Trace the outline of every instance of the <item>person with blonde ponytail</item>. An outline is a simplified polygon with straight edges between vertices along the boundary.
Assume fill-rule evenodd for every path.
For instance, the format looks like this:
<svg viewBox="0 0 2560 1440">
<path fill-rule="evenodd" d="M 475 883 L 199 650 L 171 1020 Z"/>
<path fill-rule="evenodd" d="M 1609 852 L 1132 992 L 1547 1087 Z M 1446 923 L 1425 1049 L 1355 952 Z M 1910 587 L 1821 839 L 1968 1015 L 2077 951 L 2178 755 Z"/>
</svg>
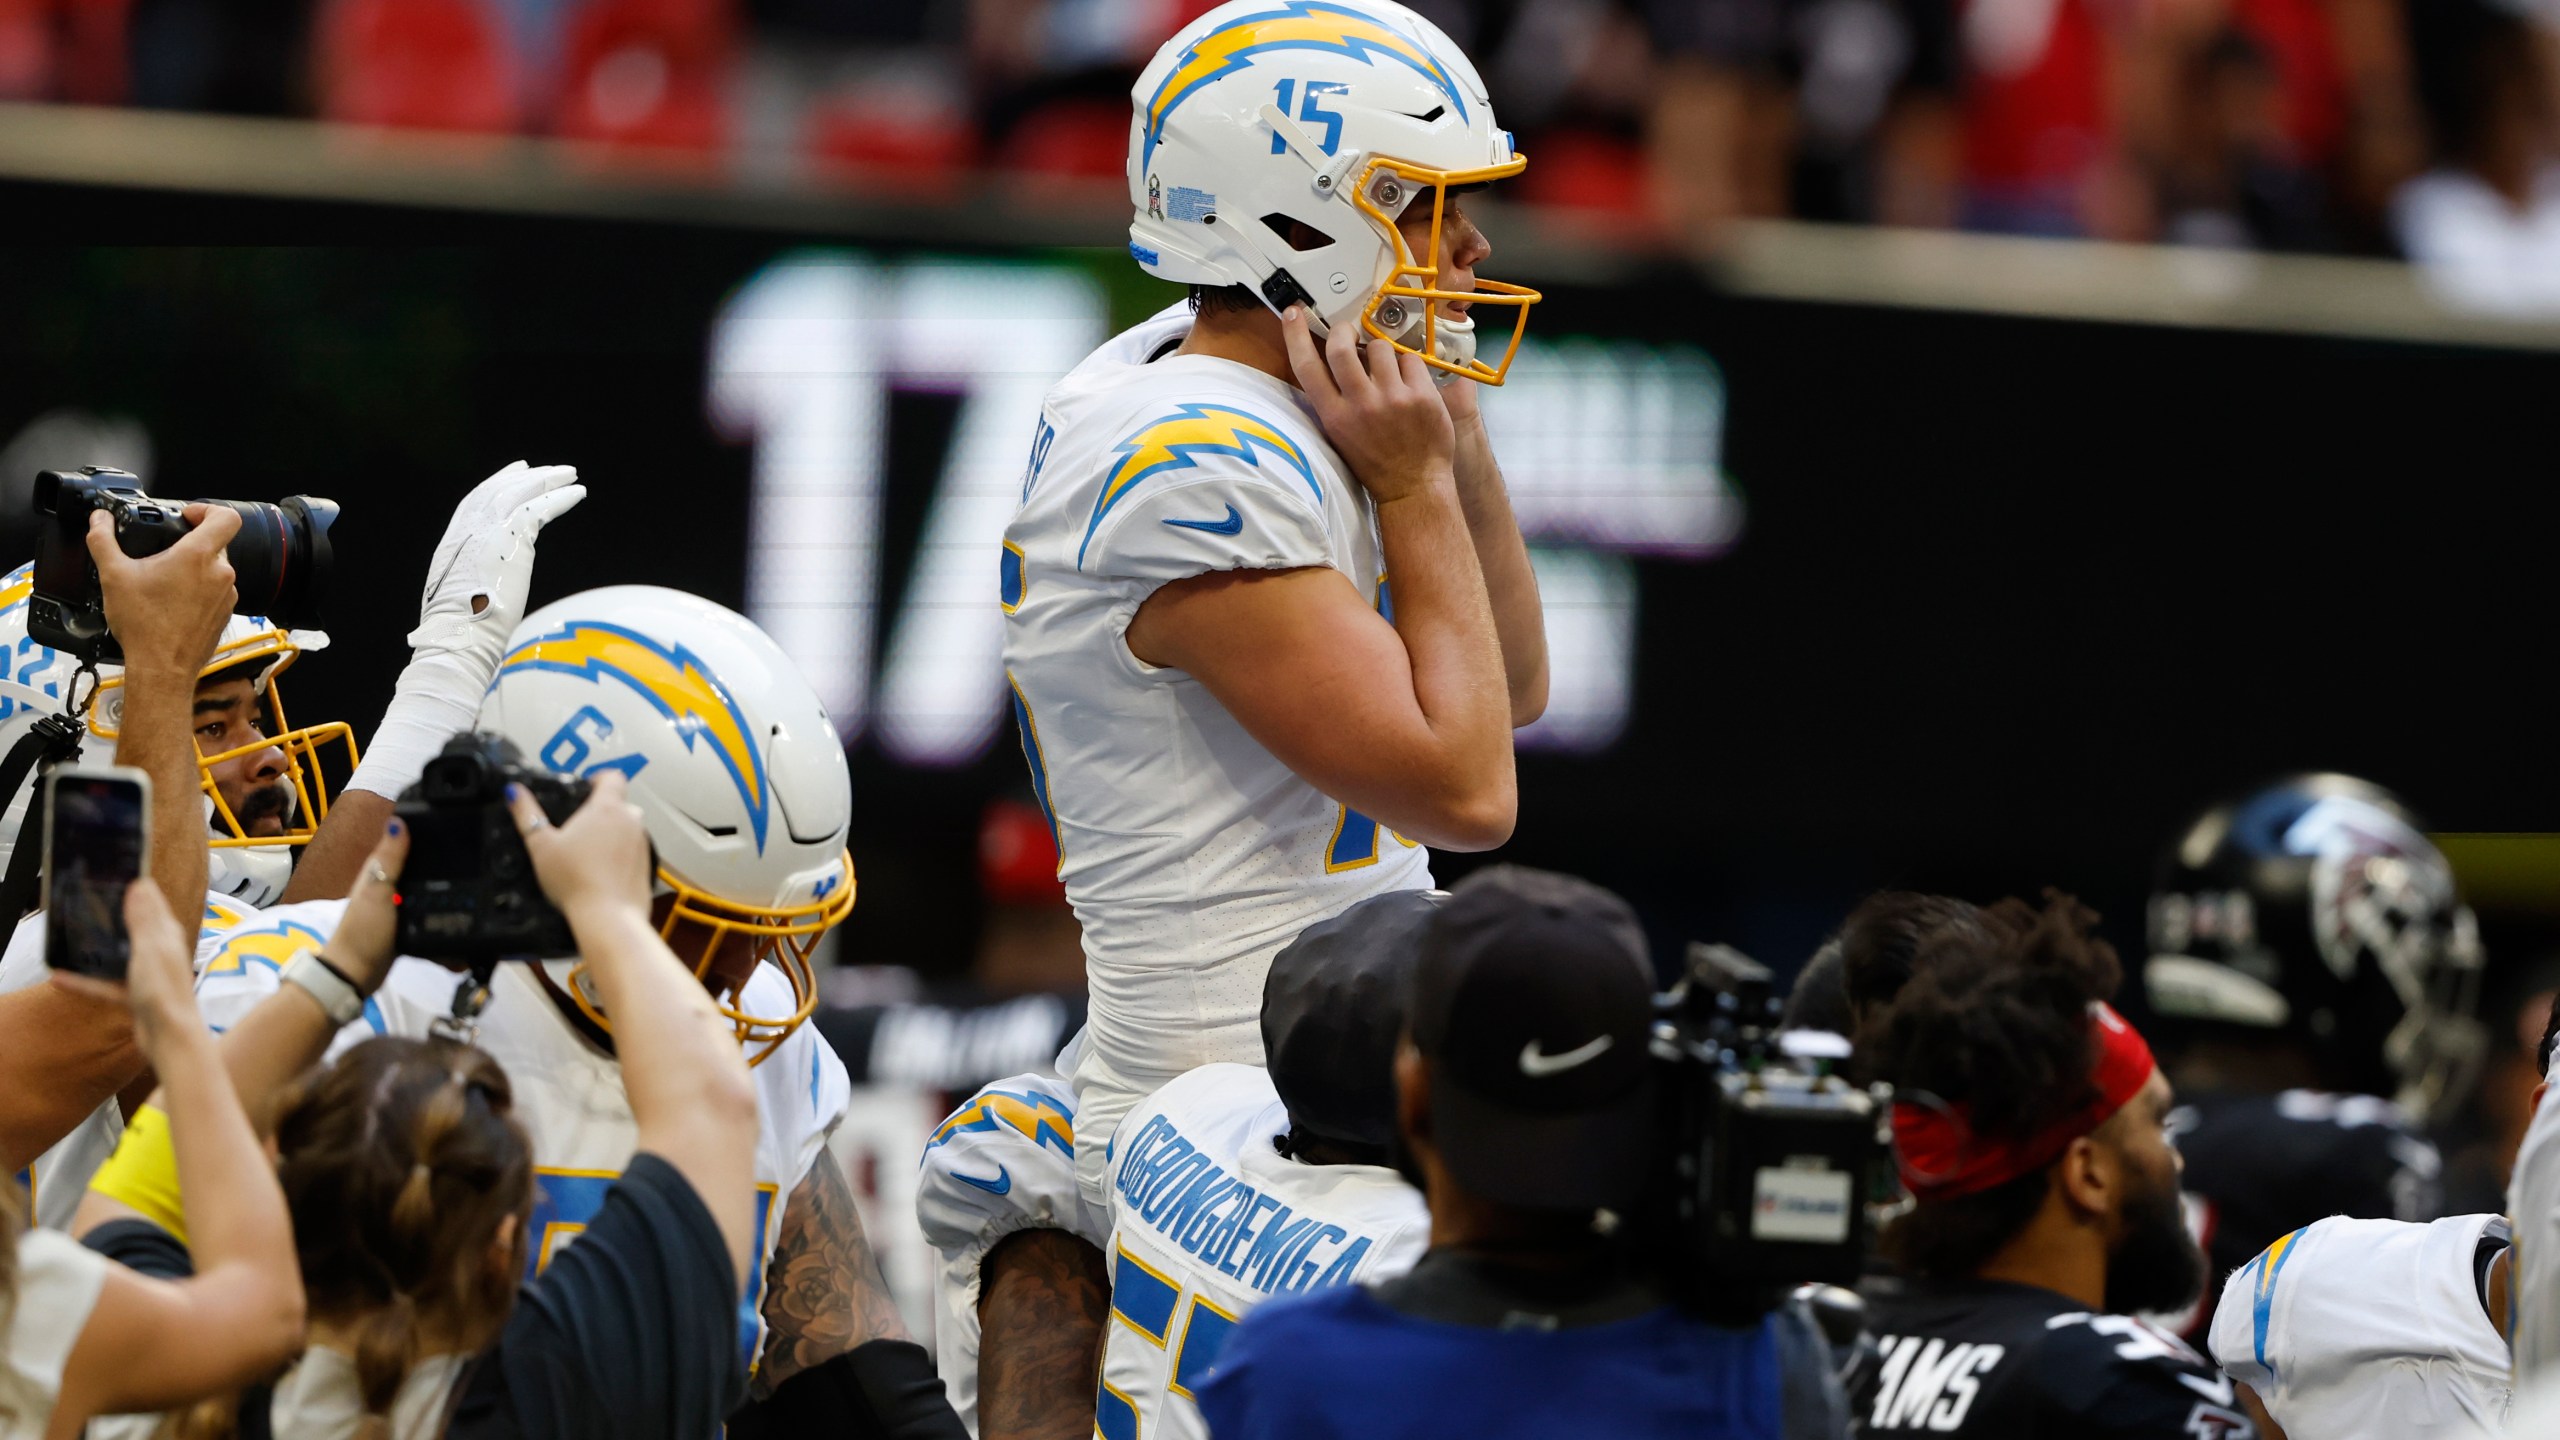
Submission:
<svg viewBox="0 0 2560 1440">
<path fill-rule="evenodd" d="M 194 1237 L 198 1266 L 184 1278 L 160 1278 L 130 1271 L 52 1231 L 17 1232 L 22 1203 L 14 1192 L 0 1203 L 0 1440 L 74 1440 L 93 1414 L 186 1405 L 228 1391 L 283 1364 L 303 1342 L 304 1303 L 284 1199 L 195 1005 L 186 943 L 161 891 L 147 878 L 129 887 L 123 904 L 131 957 L 125 986 L 58 973 L 53 983 L 129 1004 L 137 1043 L 163 1083 L 153 1133 L 173 1184 L 180 1177 L 197 1198 Z"/>
<path fill-rule="evenodd" d="M 753 1244 L 755 1100 L 744 1057 L 707 993 L 666 947 L 649 920 L 649 841 L 618 775 L 604 775 L 579 813 L 556 829 L 522 796 L 514 809 L 545 894 L 566 916 L 614 1014 L 639 1135 L 638 1153 L 583 1231 L 535 1234 L 533 1152 L 504 1070 L 485 1052 L 451 1039 L 373 1038 L 310 1070 L 392 965 L 394 883 L 409 841 L 393 822 L 325 946 L 285 966 L 286 983 L 224 1035 L 221 1055 L 253 1121 L 273 1138 L 310 1314 L 310 1345 L 278 1379 L 187 1413 L 121 1417 L 91 1429 L 91 1439 L 420 1440 L 430 1436 L 653 1437 L 711 1440 L 746 1388 L 736 1317 Z M 139 1268 L 175 1274 L 190 1264 L 192 1204 L 154 1176 L 151 1158 L 129 1143 L 98 1175 L 75 1223 L 87 1244 Z M 530 1244 L 553 1246 L 550 1266 L 518 1291 Z"/>
</svg>

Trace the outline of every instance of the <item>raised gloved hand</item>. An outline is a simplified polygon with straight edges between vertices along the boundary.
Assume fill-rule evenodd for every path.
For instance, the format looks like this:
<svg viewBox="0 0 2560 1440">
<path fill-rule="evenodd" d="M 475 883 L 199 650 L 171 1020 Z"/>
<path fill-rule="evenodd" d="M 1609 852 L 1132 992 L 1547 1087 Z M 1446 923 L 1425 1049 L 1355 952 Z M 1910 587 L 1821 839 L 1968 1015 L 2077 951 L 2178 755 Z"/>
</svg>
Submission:
<svg viewBox="0 0 2560 1440">
<path fill-rule="evenodd" d="M 433 556 L 422 596 L 420 623 L 407 637 L 413 651 L 450 653 L 477 658 L 493 673 L 507 637 L 521 619 L 530 585 L 536 540 L 546 524 L 577 505 L 587 493 L 571 466 L 532 467 L 518 460 L 481 482 L 462 500 Z"/>
<path fill-rule="evenodd" d="M 522 617 L 530 587 L 536 542 L 544 526 L 579 503 L 587 492 L 571 466 L 531 467 L 518 460 L 485 479 L 461 501 L 430 563 L 418 625 L 407 637 L 414 653 L 348 787 L 394 798 L 416 779 L 449 737 L 468 729 L 502 657 L 506 641 Z"/>
</svg>

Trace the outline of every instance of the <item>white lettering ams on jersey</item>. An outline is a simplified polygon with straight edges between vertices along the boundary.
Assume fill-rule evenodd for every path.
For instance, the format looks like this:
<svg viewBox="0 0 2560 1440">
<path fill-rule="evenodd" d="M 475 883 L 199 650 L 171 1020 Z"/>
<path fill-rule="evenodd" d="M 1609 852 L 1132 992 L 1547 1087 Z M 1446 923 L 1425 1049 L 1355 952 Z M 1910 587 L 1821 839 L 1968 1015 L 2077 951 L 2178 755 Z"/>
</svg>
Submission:
<svg viewBox="0 0 2560 1440">
<path fill-rule="evenodd" d="M 2391 1437 L 2396 1440 L 2467 1436 L 2502 1427 L 2510 1401 L 2509 1350 L 2483 1309 L 2474 1272 L 2478 1247 L 2497 1215 L 2465 1215 L 2424 1223 L 2333 1217 L 2288 1234 L 2228 1277 L 2209 1333 L 2212 1355 L 2228 1375 L 2252 1387 L 2287 1434 L 2299 1437 Z"/>
<path fill-rule="evenodd" d="M 618 1063 L 574 1029 L 525 963 L 499 965 L 475 1043 L 496 1058 L 512 1082 L 516 1114 L 533 1141 L 537 1189 L 528 1254 L 528 1278 L 585 1227 L 636 1150 L 637 1133 Z M 841 1062 L 812 1027 L 802 1026 L 753 1072 L 759 1107 L 756 1220 L 763 1261 L 769 1262 L 780 1233 L 782 1212 L 847 1106 L 851 1088 Z M 346 902 L 318 901 L 267 910 L 226 935 L 209 937 L 200 955 L 199 1002 L 210 1024 L 224 1028 L 278 987 L 282 963 L 332 934 Z M 401 957 L 361 1018 L 343 1029 L 331 1045 L 331 1058 L 378 1034 L 423 1038 L 449 1012 L 459 975 L 432 962 Z M 741 1003 L 750 1013 L 788 1013 L 788 982 L 770 967 L 759 967 Z M 758 1354 L 766 1263 L 759 1263 L 747 1280 L 741 1311 L 741 1338 Z"/>
<path fill-rule="evenodd" d="M 1261 1060 L 1257 1018 L 1268 958 L 1306 926 L 1375 893 L 1430 886 L 1427 851 L 1327 798 L 1271 755 L 1188 674 L 1140 663 L 1125 646 L 1125 627 L 1160 584 L 1217 570 L 1329 567 L 1343 573 L 1362 596 L 1388 611 L 1374 510 L 1288 384 L 1232 361 L 1167 353 L 1189 332 L 1190 315 L 1179 305 L 1106 343 L 1046 396 L 1020 507 L 1005 534 L 1002 604 L 1007 616 L 1004 655 L 1025 754 L 1060 844 L 1062 876 L 1084 932 L 1091 991 L 1090 1054 L 1135 1097 L 1201 1063 Z M 1110 1121 L 1086 1096 L 1089 1123 Z"/>
<path fill-rule="evenodd" d="M 1272 1142 L 1289 1128 L 1288 1113 L 1263 1068 L 1221 1063 L 1203 1067 L 1164 1087 L 1129 1112 L 1116 1132 L 1110 1164 L 1112 1303 L 1095 1427 L 1104 1440 L 1206 1440 L 1206 1427 L 1192 1398 L 1240 1317 L 1267 1298 L 1402 1275 L 1428 1246 L 1429 1218 L 1423 1198 L 1390 1169 L 1361 1165 L 1314 1166 L 1281 1156 Z"/>
<path fill-rule="evenodd" d="M 35 1224 L 47 1228 L 66 1231 L 91 1178 L 120 1142 L 125 1120 L 116 1099 L 109 1097 L 22 1173 L 33 1194 Z M 0 957 L 0 995 L 42 983 L 49 970 L 44 957 L 46 930 L 44 913 L 39 910 L 19 922 Z M 202 924 L 209 930 L 229 929 L 257 912 L 231 897 L 208 891 Z"/>
</svg>

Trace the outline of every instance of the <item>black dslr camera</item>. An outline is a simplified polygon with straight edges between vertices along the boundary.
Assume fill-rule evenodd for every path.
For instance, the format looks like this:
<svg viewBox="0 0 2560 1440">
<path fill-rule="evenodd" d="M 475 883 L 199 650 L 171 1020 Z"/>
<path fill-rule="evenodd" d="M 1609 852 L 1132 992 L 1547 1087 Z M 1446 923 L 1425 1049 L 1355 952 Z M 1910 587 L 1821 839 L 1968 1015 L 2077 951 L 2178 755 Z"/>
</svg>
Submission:
<svg viewBox="0 0 2560 1440">
<path fill-rule="evenodd" d="M 1819 1061 L 1790 1056 L 1779 1047 L 1779 1003 L 1766 968 L 1725 946 L 1692 944 L 1683 981 L 1660 999 L 1652 1050 L 1662 1074 L 1666 1143 L 1650 1216 L 1640 1217 L 1670 1267 L 1674 1291 L 1694 1310 L 1726 1324 L 1749 1324 L 1804 1283 L 1854 1284 L 1862 1272 L 1868 1247 L 1870 1206 L 1891 1199 L 1889 1089 L 1854 1087 Z"/>
<path fill-rule="evenodd" d="M 194 527 L 181 514 L 186 503 L 149 497 L 131 473 L 91 466 L 75 472 L 40 472 L 33 489 L 34 509 L 56 521 L 43 530 L 33 570 L 28 629 L 37 642 L 93 663 L 121 663 L 123 652 L 108 628 L 98 576 L 86 542 L 90 513 L 103 509 L 113 517 L 118 544 L 125 554 L 138 558 L 166 551 Z M 243 524 L 225 549 L 236 575 L 236 613 L 263 616 L 286 629 L 316 627 L 333 559 L 329 533 L 340 512 L 334 500 L 293 495 L 277 503 L 219 500 L 200 502 L 238 511 Z"/>
<path fill-rule="evenodd" d="M 493 734 L 468 733 L 454 737 L 397 802 L 395 814 L 411 834 L 410 849 L 397 885 L 399 953 L 432 959 L 463 961 L 484 979 L 501 958 L 554 958 L 577 953 L 567 920 L 541 893 L 528 853 L 507 806 L 508 783 L 524 785 L 555 825 L 566 821 L 588 797 L 589 782 L 527 767 L 513 744 Z"/>
</svg>

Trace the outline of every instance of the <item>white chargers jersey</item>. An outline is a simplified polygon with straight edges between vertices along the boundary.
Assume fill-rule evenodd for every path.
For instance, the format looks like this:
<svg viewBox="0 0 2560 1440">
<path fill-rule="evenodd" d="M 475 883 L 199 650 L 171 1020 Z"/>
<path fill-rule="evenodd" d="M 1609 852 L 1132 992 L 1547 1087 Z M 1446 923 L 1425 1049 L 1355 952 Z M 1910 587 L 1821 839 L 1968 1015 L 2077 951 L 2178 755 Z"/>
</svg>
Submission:
<svg viewBox="0 0 2560 1440">
<path fill-rule="evenodd" d="M 109 1097 L 18 1177 L 32 1190 L 34 1223 L 46 1228 L 66 1231 L 91 1178 L 116 1148 L 124 1129 L 124 1115 L 116 1099 Z M 45 916 L 40 910 L 20 920 L 0 957 L 0 995 L 44 982 L 49 968 L 44 959 L 46 933 Z M 208 891 L 200 934 L 236 926 L 255 911 L 234 898 Z"/>
<path fill-rule="evenodd" d="M 976 1434 L 981 1264 L 998 1243 L 1023 1229 L 1064 1229 L 1101 1251 L 1108 1239 L 1108 1216 L 1085 1201 L 1076 1181 L 1076 1101 L 1068 1081 L 1051 1075 L 1025 1074 L 993 1082 L 978 1091 L 939 1125 L 924 1150 L 917 1187 L 916 1217 L 940 1261 L 936 1277 L 935 1344 L 938 1368 L 952 1404 L 970 1433 Z"/>
<path fill-rule="evenodd" d="M 1266 1069 L 1222 1063 L 1200 1068 L 1164 1087 L 1128 1113 L 1115 1134 L 1110 1159 L 1112 1308 L 1097 1406 L 1096 1432 L 1106 1440 L 1208 1440 L 1194 1397 L 1239 1318 L 1267 1298 L 1402 1276 L 1428 1248 L 1430 1220 L 1423 1197 L 1391 1169 L 1364 1165 L 1312 1165 L 1282 1156 L 1273 1143 L 1291 1122 Z"/>
<path fill-rule="evenodd" d="M 1004 655 L 1021 742 L 1061 851 L 1061 874 L 1083 930 L 1091 992 L 1089 1059 L 1117 1078 L 1123 1105 L 1199 1064 L 1262 1059 L 1257 1016 L 1269 957 L 1306 927 L 1378 892 L 1430 887 L 1427 851 L 1324 796 L 1267 751 L 1188 674 L 1139 662 L 1124 637 L 1138 606 L 1163 583 L 1218 570 L 1333 567 L 1383 611 L 1390 611 L 1373 504 L 1329 446 L 1294 387 L 1231 360 L 1171 354 L 1192 323 L 1179 305 L 1106 343 L 1047 394 L 1019 507 L 1003 538 Z M 1079 1071 L 1089 1128 L 1109 1122 Z"/>
<path fill-rule="evenodd" d="M 2255 1390 L 2278 1425 L 2295 1438 L 2409 1440 L 2471 1435 L 2503 1425 L 2510 1398 L 2509 1349 L 2484 1310 L 2479 1262 L 2484 1245 L 2503 1243 L 2503 1220 L 2495 1215 L 2464 1215 L 2424 1223 L 2332 1217 L 2290 1233 L 2228 1277 L 2209 1332 L 2211 1353 L 2227 1374 Z"/>
<path fill-rule="evenodd" d="M 533 1142 L 537 1190 L 528 1249 L 528 1279 L 587 1224 L 636 1150 L 637 1130 L 617 1062 L 573 1027 L 525 963 L 499 965 L 474 1041 L 505 1069 L 515 1093 L 514 1110 Z M 813 1027 L 803 1025 L 751 1073 L 758 1098 L 760 1132 L 755 1161 L 760 1262 L 747 1278 L 740 1314 L 741 1339 L 751 1358 L 761 1352 L 764 1279 L 781 1230 L 782 1212 L 847 1107 L 851 1088 L 841 1062 Z M 279 987 L 282 964 L 332 933 L 347 902 L 330 900 L 275 907 L 223 936 L 209 937 L 200 957 L 199 1001 L 209 1023 L 223 1029 Z M 460 975 L 432 962 L 403 956 L 358 1018 L 331 1043 L 330 1058 L 378 1034 L 424 1039 L 449 1012 Z M 783 1014 L 792 1009 L 788 982 L 770 966 L 760 966 L 748 984 L 742 1006 L 752 1013 Z"/>
</svg>

